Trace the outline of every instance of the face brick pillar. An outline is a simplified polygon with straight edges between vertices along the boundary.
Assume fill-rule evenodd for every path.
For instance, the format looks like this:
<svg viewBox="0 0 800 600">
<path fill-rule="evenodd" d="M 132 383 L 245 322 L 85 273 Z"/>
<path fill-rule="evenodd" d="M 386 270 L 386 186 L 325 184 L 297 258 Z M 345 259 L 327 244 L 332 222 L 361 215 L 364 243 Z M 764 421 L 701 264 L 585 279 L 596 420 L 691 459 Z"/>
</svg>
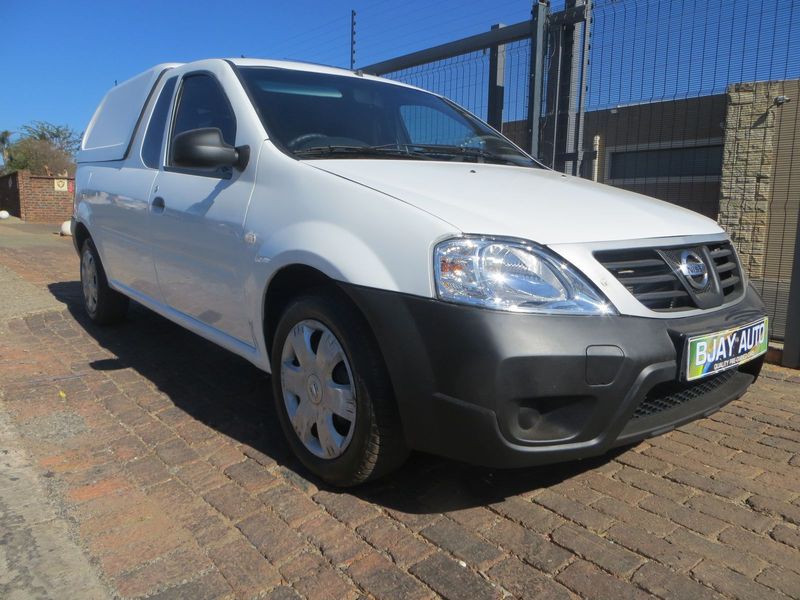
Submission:
<svg viewBox="0 0 800 600">
<path fill-rule="evenodd" d="M 727 91 L 728 104 L 725 121 L 724 148 L 721 181 L 719 223 L 728 232 L 739 252 L 743 265 L 752 279 L 763 279 L 769 218 L 769 208 L 772 198 L 772 176 L 774 171 L 775 155 L 774 141 L 776 110 L 774 99 L 778 94 L 778 84 L 770 82 L 732 84 Z"/>
<path fill-rule="evenodd" d="M 17 180 L 19 199 L 19 209 L 20 213 L 19 218 L 26 221 L 27 204 L 26 199 L 30 191 L 30 171 L 25 170 L 17 171 Z"/>
</svg>

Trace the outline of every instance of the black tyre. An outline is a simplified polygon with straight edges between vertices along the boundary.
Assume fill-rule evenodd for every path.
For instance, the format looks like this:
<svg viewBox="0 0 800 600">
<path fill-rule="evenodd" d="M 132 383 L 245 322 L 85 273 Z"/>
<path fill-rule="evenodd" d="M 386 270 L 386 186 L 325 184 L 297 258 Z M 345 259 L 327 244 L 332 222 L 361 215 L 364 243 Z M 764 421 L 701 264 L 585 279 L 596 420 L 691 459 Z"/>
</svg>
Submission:
<svg viewBox="0 0 800 600">
<path fill-rule="evenodd" d="M 103 325 L 114 323 L 124 319 L 127 313 L 129 305 L 128 297 L 110 288 L 101 262 L 96 247 L 91 239 L 86 239 L 83 244 L 81 254 L 80 271 L 84 302 L 84 308 L 91 319 L 96 323 Z"/>
<path fill-rule="evenodd" d="M 336 486 L 351 486 L 382 475 L 401 465 L 408 454 L 388 377 L 373 336 L 360 314 L 338 294 L 321 293 L 297 298 L 286 308 L 276 328 L 271 357 L 273 393 L 280 423 L 292 449 L 304 465 L 322 479 Z"/>
</svg>

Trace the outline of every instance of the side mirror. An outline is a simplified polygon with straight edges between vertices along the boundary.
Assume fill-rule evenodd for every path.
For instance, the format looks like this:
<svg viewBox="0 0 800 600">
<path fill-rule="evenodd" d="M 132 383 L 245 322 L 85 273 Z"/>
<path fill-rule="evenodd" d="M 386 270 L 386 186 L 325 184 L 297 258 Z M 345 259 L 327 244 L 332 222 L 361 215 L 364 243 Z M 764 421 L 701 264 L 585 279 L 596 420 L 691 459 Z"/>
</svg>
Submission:
<svg viewBox="0 0 800 600">
<path fill-rule="evenodd" d="M 202 128 L 187 131 L 177 135 L 174 139 L 172 150 L 172 163 L 177 166 L 184 167 L 216 168 L 227 167 L 237 167 L 240 171 L 245 168 L 249 154 L 249 148 L 245 146 L 236 148 L 226 143 L 219 128 Z"/>
</svg>

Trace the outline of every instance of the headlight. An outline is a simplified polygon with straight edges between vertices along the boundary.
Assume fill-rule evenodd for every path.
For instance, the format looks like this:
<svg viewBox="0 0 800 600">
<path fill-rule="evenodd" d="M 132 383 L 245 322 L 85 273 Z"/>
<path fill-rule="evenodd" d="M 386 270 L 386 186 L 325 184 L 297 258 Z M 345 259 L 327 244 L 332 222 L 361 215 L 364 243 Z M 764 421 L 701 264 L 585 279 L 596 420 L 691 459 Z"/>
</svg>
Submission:
<svg viewBox="0 0 800 600">
<path fill-rule="evenodd" d="M 479 237 L 465 237 L 443 241 L 436 246 L 434 254 L 437 294 L 442 300 L 502 310 L 529 313 L 611 314 L 615 312 L 610 303 L 575 269 L 558 256 L 532 243 Z"/>
</svg>

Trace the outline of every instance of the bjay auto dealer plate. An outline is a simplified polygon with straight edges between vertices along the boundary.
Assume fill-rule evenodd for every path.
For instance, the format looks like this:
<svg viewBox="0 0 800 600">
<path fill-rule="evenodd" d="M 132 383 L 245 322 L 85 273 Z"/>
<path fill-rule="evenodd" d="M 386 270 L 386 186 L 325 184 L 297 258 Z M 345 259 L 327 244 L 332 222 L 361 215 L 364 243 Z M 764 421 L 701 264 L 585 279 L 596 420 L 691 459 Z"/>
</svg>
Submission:
<svg viewBox="0 0 800 600">
<path fill-rule="evenodd" d="M 685 379 L 689 381 L 702 378 L 737 366 L 753 359 L 767 352 L 768 346 L 768 317 L 755 322 L 721 331 L 688 338 L 687 342 Z"/>
</svg>

